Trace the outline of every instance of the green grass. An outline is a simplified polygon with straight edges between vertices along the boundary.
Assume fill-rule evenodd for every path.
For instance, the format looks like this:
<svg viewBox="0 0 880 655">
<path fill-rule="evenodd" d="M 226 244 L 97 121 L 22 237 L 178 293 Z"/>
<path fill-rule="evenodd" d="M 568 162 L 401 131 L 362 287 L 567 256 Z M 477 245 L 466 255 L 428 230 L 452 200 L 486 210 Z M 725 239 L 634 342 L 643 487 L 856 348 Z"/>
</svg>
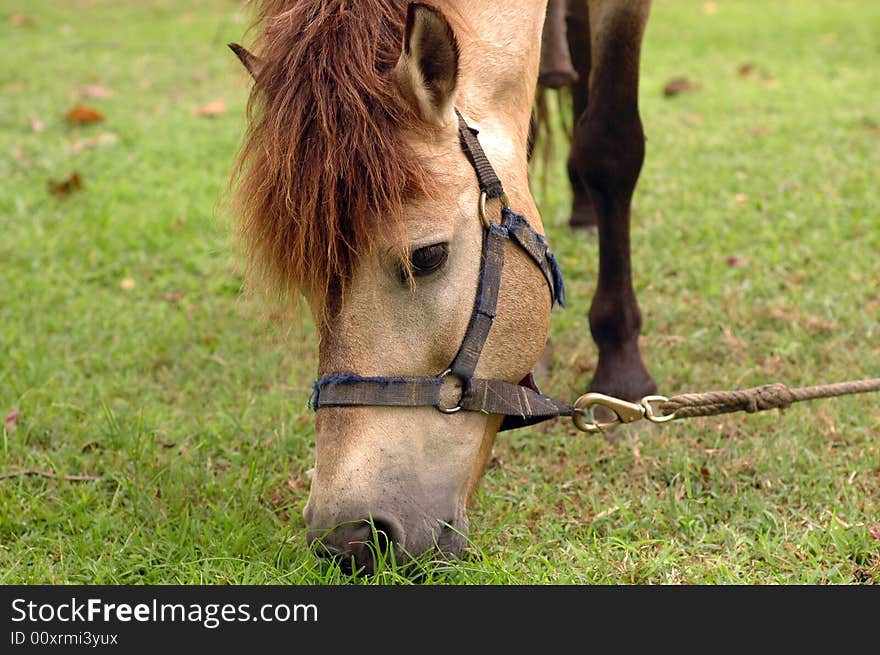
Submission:
<svg viewBox="0 0 880 655">
<path fill-rule="evenodd" d="M 0 413 L 22 415 L 1 434 L 0 476 L 31 469 L 101 478 L 89 483 L 21 476 L 0 478 L 0 583 L 406 583 L 405 571 L 388 564 L 374 579 L 352 579 L 307 552 L 301 511 L 309 489 L 303 473 L 313 465 L 313 426 L 306 400 L 316 361 L 313 329 L 260 319 L 260 307 L 242 298 L 222 198 L 244 125 L 247 78 L 224 44 L 241 38 L 244 27 L 238 1 L 1 0 L 0 21 L 5 63 L 0 72 Z M 880 147 L 880 5 L 859 0 L 726 1 L 709 15 L 693 0 L 656 0 L 643 49 L 641 107 L 649 147 L 634 205 L 633 254 L 637 289 L 645 320 L 643 353 L 664 394 L 781 382 L 796 386 L 880 375 L 880 206 L 877 201 Z M 820 401 L 762 415 L 733 415 L 628 431 L 611 440 L 578 434 L 566 421 L 500 435 L 495 448 L 500 465 L 488 471 L 470 510 L 473 556 L 459 562 L 423 564 L 420 582 L 457 584 L 584 583 L 877 583 L 880 574 L 880 406 L 875 395 Z M 596 361 L 586 317 L 596 275 L 596 239 L 567 231 L 568 190 L 561 159 L 535 174 L 542 217 L 567 277 L 570 306 L 553 317 L 554 367 L 545 389 L 572 399 L 585 389 Z M 80 101 L 107 115 L 101 124 L 71 128 L 62 115 Z M 85 188 L 64 199 L 49 195 L 46 182 L 78 170 Z M 665 99 L 662 85 L 681 74 L 700 84 L 697 92 Z M 192 110 L 221 97 L 228 111 L 214 118 L 195 116 Z M 118 140 L 73 154 L 72 143 L 110 133 Z M 113 91 L 112 98 L 82 98 L 81 87 L 97 82 Z M 45 124 L 39 133 L 28 125 L 32 116 Z"/>
</svg>

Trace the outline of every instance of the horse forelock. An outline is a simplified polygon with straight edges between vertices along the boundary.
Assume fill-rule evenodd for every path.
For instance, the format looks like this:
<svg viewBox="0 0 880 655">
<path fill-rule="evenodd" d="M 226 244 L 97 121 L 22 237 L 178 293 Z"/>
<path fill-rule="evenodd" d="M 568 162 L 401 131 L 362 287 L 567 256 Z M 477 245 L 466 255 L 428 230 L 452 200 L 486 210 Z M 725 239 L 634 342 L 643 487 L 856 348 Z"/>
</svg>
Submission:
<svg viewBox="0 0 880 655">
<path fill-rule="evenodd" d="M 403 248 L 402 206 L 407 198 L 427 191 L 426 173 L 403 136 L 406 131 L 416 129 L 418 121 L 397 98 L 390 75 L 400 51 L 407 3 L 396 0 L 265 0 L 257 7 L 255 48 L 262 61 L 248 103 L 249 124 L 233 178 L 236 183 L 235 204 L 239 218 L 238 231 L 249 258 L 249 280 L 259 282 L 279 296 L 295 299 L 299 290 L 319 299 L 326 298 L 330 289 L 344 288 L 359 258 L 373 249 L 380 233 Z"/>
</svg>

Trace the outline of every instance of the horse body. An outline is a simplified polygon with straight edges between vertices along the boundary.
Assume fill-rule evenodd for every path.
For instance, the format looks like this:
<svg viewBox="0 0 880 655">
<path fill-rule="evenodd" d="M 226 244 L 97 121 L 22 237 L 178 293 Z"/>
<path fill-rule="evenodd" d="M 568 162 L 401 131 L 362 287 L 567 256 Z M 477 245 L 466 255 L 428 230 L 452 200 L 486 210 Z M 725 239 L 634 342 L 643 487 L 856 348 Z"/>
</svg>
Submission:
<svg viewBox="0 0 880 655">
<path fill-rule="evenodd" d="M 242 237 L 250 249 L 252 268 L 278 290 L 307 297 L 320 334 L 318 374 L 354 372 L 362 376 L 437 376 L 455 356 L 471 318 L 481 265 L 480 190 L 459 142 L 457 108 L 474 127 L 517 212 L 527 215 L 535 231 L 544 231 L 528 185 L 528 147 L 531 112 L 538 76 L 547 3 L 521 0 L 499 3 L 458 0 L 428 5 L 387 0 L 264 0 L 259 11 L 258 53 L 235 50 L 255 79 L 249 107 L 250 125 L 238 167 Z M 338 555 L 371 569 L 370 533 L 377 529 L 404 557 L 437 548 L 450 555 L 462 552 L 467 534 L 467 501 L 481 477 L 502 417 L 474 412 L 445 414 L 431 407 L 322 407 L 316 416 L 316 466 L 305 514 L 310 540 L 320 539 L 319 553 Z M 649 3 L 632 0 L 590 1 L 588 65 L 571 50 L 588 102 L 575 130 L 570 167 L 576 201 L 582 188 L 598 218 L 601 254 L 599 285 L 589 318 L 601 357 L 593 387 L 613 391 L 622 388 L 627 398 L 653 385 L 638 355 L 639 316 L 629 272 L 628 231 L 629 203 L 643 156 L 643 141 L 635 99 L 639 44 Z M 476 370 L 476 376 L 515 382 L 527 375 L 544 350 L 549 332 L 550 306 L 546 282 L 530 258 L 508 244 L 495 317 Z"/>
</svg>

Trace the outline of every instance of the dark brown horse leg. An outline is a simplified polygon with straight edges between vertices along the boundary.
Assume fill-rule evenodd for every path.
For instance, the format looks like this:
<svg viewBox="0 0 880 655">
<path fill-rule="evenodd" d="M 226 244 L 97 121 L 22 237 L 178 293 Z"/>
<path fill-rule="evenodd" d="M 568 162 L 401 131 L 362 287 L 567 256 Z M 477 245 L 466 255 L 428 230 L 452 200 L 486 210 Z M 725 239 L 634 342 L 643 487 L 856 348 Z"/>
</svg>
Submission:
<svg viewBox="0 0 880 655">
<path fill-rule="evenodd" d="M 567 5 L 568 0 L 549 0 L 546 13 L 542 37 L 539 77 L 539 83 L 546 87 L 556 89 L 573 84 L 579 76 L 572 64 L 566 35 L 567 27 L 566 23 Z"/>
<path fill-rule="evenodd" d="M 589 86 L 591 63 L 590 20 L 587 0 L 568 0 L 567 29 L 567 39 L 571 61 L 577 73 L 577 78 L 571 86 L 571 94 L 573 113 L 575 123 L 586 111 L 589 99 Z M 576 137 L 569 154 L 568 173 L 572 194 L 572 207 L 569 223 L 572 229 L 596 229 L 598 220 L 594 206 L 586 185 L 579 172 L 581 165 L 579 158 L 580 149 L 575 146 Z"/>
<path fill-rule="evenodd" d="M 587 107 L 576 123 L 569 165 L 575 179 L 583 185 L 595 212 L 598 223 L 599 253 L 599 272 L 597 286 L 589 314 L 591 331 L 599 353 L 598 364 L 590 386 L 590 390 L 628 399 L 636 399 L 656 392 L 656 385 L 643 363 L 639 350 L 638 339 L 641 328 L 641 316 L 632 283 L 630 251 L 630 204 L 644 158 L 645 141 L 638 109 L 638 84 L 640 47 L 650 4 L 649 0 L 591 0 L 589 18 L 592 67 Z"/>
</svg>

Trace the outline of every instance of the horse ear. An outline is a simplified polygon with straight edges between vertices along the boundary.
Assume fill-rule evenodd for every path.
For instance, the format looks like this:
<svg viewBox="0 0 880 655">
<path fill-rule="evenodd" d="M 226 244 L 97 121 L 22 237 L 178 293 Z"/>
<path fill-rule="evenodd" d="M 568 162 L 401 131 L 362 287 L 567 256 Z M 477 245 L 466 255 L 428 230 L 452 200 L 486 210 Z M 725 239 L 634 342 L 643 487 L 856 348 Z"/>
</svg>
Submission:
<svg viewBox="0 0 880 655">
<path fill-rule="evenodd" d="M 236 43 L 227 43 L 228 47 L 232 50 L 253 78 L 256 79 L 259 72 L 262 67 L 263 63 L 258 57 L 250 52 L 242 46 Z"/>
<path fill-rule="evenodd" d="M 424 120 L 441 126 L 455 120 L 453 97 L 457 85 L 459 66 L 459 49 L 454 33 L 446 19 L 439 10 L 421 3 L 410 3 L 408 7 L 403 48 L 395 70 L 398 87 L 405 98 L 414 105 Z"/>
</svg>

